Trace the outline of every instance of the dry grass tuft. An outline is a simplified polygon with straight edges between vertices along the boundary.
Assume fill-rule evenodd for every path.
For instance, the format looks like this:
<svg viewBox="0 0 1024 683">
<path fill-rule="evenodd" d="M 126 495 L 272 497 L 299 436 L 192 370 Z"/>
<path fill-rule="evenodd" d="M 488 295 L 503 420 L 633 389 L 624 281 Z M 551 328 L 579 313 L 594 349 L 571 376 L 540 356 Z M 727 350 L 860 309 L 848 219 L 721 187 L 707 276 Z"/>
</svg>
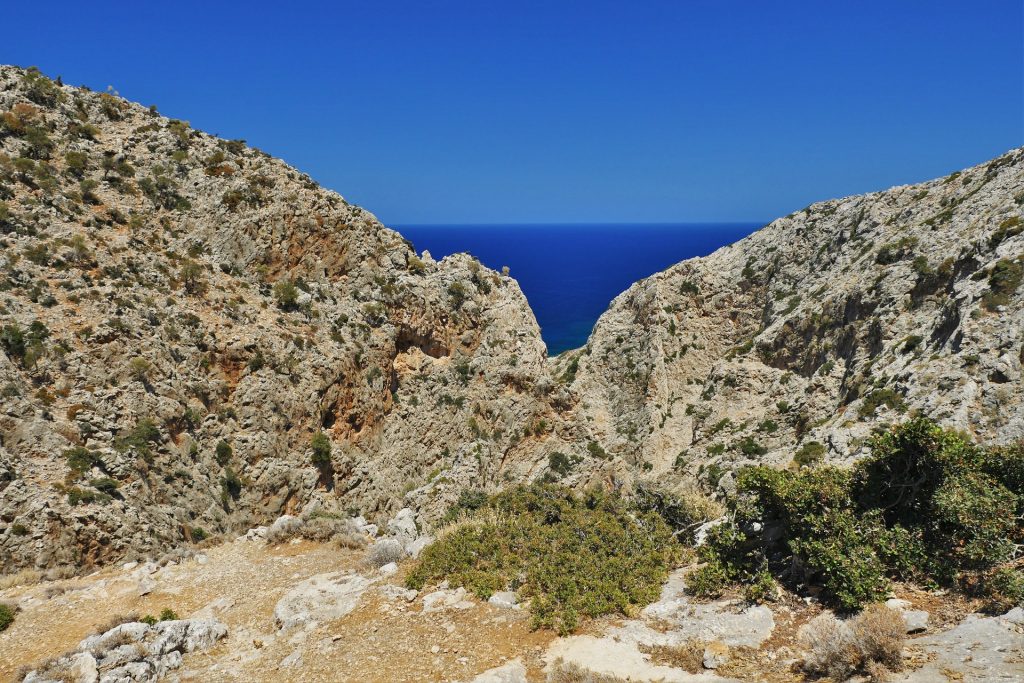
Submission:
<svg viewBox="0 0 1024 683">
<path fill-rule="evenodd" d="M 406 552 L 403 546 L 399 541 L 392 539 L 386 539 L 375 542 L 370 548 L 366 558 L 367 564 L 374 568 L 379 568 L 392 562 L 397 563 L 403 560 L 406 556 Z"/>
<path fill-rule="evenodd" d="M 44 577 L 43 573 L 37 570 L 29 569 L 22 569 L 15 573 L 4 576 L 0 576 L 0 590 L 4 590 L 20 586 L 28 586 L 40 583 Z"/>
<path fill-rule="evenodd" d="M 830 613 L 823 614 L 807 624 L 801 632 L 801 642 L 806 652 L 804 668 L 808 673 L 843 681 L 857 673 L 870 674 L 874 680 L 881 680 L 887 672 L 901 670 L 903 662 L 902 652 L 905 639 L 905 622 L 899 613 L 881 604 L 873 604 L 864 609 L 859 615 L 847 621 L 841 621 Z"/>
<path fill-rule="evenodd" d="M 567 663 L 559 658 L 552 666 L 546 679 L 547 683 L 628 683 L 627 679 L 607 674 L 601 674 L 585 669 L 574 663 Z"/>
<path fill-rule="evenodd" d="M 703 659 L 706 644 L 702 641 L 693 639 L 677 645 L 658 645 L 647 647 L 641 647 L 641 650 L 650 655 L 654 663 L 681 669 L 693 674 L 704 672 Z"/>
</svg>

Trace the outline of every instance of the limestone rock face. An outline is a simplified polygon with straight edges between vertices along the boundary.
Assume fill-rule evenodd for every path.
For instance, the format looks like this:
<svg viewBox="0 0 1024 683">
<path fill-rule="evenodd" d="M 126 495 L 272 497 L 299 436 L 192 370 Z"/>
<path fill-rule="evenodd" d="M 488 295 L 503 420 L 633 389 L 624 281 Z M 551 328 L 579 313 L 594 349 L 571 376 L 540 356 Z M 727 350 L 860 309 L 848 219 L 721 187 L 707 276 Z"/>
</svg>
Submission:
<svg viewBox="0 0 1024 683">
<path fill-rule="evenodd" d="M 1024 439 L 1024 385 L 1019 381 L 1024 353 L 1024 287 L 1020 287 L 1024 255 L 1024 150 L 1014 150 L 991 162 L 931 182 L 819 203 L 773 222 L 748 237 L 705 257 L 685 261 L 638 283 L 616 298 L 599 320 L 585 348 L 553 360 L 556 375 L 570 370 L 571 420 L 581 432 L 576 443 L 592 441 L 636 472 L 659 479 L 679 471 L 719 482 L 723 473 L 749 461 L 789 464 L 798 450 L 802 457 L 847 460 L 866 454 L 866 439 L 876 427 L 916 411 L 992 445 Z"/>
<path fill-rule="evenodd" d="M 220 140 L 117 97 L 56 84 L 36 72 L 0 66 L 0 329 L 4 330 L 0 371 L 0 573 L 24 567 L 79 566 L 152 555 L 211 534 L 235 535 L 317 502 L 328 513 L 353 509 L 382 525 L 402 507 L 414 507 L 425 522 L 440 516 L 463 489 L 492 486 L 533 441 L 522 442 L 525 428 L 550 412 L 544 347 L 536 322 L 516 281 L 479 266 L 469 255 L 420 260 L 408 242 L 367 213 L 283 163 L 237 141 Z M 312 436 L 324 432 L 328 446 L 313 453 Z"/>
</svg>

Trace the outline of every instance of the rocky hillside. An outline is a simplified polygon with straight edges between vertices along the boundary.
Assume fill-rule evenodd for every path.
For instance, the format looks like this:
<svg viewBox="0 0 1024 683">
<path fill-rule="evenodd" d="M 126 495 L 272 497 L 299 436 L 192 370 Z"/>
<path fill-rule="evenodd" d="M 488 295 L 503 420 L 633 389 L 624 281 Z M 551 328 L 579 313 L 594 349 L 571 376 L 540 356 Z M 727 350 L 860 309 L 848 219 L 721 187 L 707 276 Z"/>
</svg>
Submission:
<svg viewBox="0 0 1024 683">
<path fill-rule="evenodd" d="M 435 523 L 460 493 L 538 477 L 617 488 L 643 478 L 676 487 L 696 478 L 711 491 L 729 491 L 732 470 L 746 462 L 802 463 L 862 456 L 866 437 L 878 426 L 919 412 L 994 444 L 1024 438 L 1024 404 L 1021 400 L 1024 152 L 1015 150 L 987 164 L 932 182 L 813 205 L 705 258 L 686 261 L 632 286 L 602 315 L 586 347 L 548 360 L 533 314 L 515 281 L 461 254 L 436 263 L 360 208 L 244 142 L 218 139 L 112 94 L 68 87 L 31 70 L 0 66 L 0 546 L 0 572 L 141 558 L 212 535 L 230 535 L 311 506 L 385 522 L 399 507 L 415 508 L 421 527 Z"/>
<path fill-rule="evenodd" d="M 824 458 L 842 460 L 864 455 L 866 438 L 878 427 L 916 412 L 970 433 L 978 441 L 997 444 L 1024 439 L 1021 371 L 1024 354 L 1024 226 L 1024 150 L 1015 150 L 993 161 L 935 181 L 819 203 L 775 221 L 745 239 L 704 258 L 690 259 L 638 283 L 617 298 L 599 321 L 585 348 L 558 358 L 557 369 L 566 378 L 576 405 L 571 415 L 605 451 L 660 479 L 672 472 L 698 476 L 711 485 L 732 481 L 722 475 L 749 461 L 805 464 Z"/>
<path fill-rule="evenodd" d="M 403 495 L 423 502 L 424 514 L 443 509 L 459 488 L 492 486 L 517 449 L 529 449 L 528 426 L 544 421 L 556 396 L 546 378 L 545 352 L 535 320 L 517 284 L 461 254 L 435 263 L 363 210 L 244 142 L 217 139 L 115 95 L 68 87 L 33 71 L 0 67 L 0 391 L 0 573 L 27 566 L 89 565 L 111 559 L 152 553 L 202 536 L 246 528 L 315 502 L 376 517 L 401 507 Z M 420 491 L 430 482 L 430 506 Z"/>
</svg>

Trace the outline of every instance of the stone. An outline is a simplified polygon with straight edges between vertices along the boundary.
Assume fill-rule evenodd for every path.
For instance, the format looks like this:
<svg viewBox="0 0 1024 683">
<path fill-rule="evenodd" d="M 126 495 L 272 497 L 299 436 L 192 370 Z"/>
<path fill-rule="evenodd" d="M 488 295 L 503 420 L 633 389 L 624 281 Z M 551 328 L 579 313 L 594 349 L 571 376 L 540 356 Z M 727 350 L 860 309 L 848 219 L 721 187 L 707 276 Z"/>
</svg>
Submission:
<svg viewBox="0 0 1024 683">
<path fill-rule="evenodd" d="M 502 665 L 483 672 L 470 679 L 469 683 L 527 683 L 527 669 L 519 658 L 509 661 Z"/>
<path fill-rule="evenodd" d="M 488 603 L 496 607 L 508 609 L 519 609 L 519 602 L 518 595 L 512 591 L 501 591 L 492 594 L 488 600 Z"/>
<path fill-rule="evenodd" d="M 423 612 L 431 612 L 449 609 L 455 609 L 460 610 L 474 608 L 474 603 L 468 599 L 466 590 L 461 587 L 454 589 L 444 589 L 438 590 L 423 596 L 422 603 L 422 608 Z"/>
<path fill-rule="evenodd" d="M 906 623 L 906 630 L 908 634 L 924 632 L 928 629 L 930 616 L 927 611 L 919 610 L 903 610 L 902 615 Z"/>
<path fill-rule="evenodd" d="M 387 525 L 389 535 L 405 543 L 409 543 L 415 540 L 419 534 L 415 518 L 415 513 L 410 508 L 402 508 Z"/>
<path fill-rule="evenodd" d="M 713 641 L 705 646 L 702 659 L 702 664 L 705 669 L 713 670 L 718 668 L 728 662 L 730 657 L 730 650 L 728 646 L 719 641 Z"/>
<path fill-rule="evenodd" d="M 559 661 L 572 663 L 592 672 L 634 681 L 661 681 L 665 683 L 721 683 L 727 680 L 710 673 L 696 675 L 674 668 L 650 663 L 635 643 L 619 641 L 612 637 L 597 637 L 589 635 L 555 639 L 544 654 L 544 660 L 549 668 Z"/>
<path fill-rule="evenodd" d="M 341 572 L 332 572 L 313 576 L 305 580 L 287 592 L 277 603 L 274 610 L 274 619 L 277 626 L 283 631 L 320 622 L 338 619 L 353 610 L 368 587 L 375 581 L 360 575 Z"/>
</svg>

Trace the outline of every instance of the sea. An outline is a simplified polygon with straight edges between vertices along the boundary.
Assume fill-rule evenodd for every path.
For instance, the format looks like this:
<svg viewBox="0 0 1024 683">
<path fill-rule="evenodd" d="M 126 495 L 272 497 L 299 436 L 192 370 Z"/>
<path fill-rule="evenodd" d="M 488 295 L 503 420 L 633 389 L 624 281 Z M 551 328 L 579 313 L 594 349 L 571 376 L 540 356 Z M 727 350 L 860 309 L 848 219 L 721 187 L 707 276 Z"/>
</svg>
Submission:
<svg viewBox="0 0 1024 683">
<path fill-rule="evenodd" d="M 677 224 L 443 225 L 400 225 L 394 227 L 413 243 L 418 253 L 427 250 L 436 261 L 452 253 L 468 252 L 494 270 L 508 266 L 513 277 L 517 279 L 535 314 L 550 356 L 584 345 L 596 321 L 614 298 L 635 282 L 688 258 L 706 255 L 751 233 L 763 224 L 757 223 Z"/>
</svg>

